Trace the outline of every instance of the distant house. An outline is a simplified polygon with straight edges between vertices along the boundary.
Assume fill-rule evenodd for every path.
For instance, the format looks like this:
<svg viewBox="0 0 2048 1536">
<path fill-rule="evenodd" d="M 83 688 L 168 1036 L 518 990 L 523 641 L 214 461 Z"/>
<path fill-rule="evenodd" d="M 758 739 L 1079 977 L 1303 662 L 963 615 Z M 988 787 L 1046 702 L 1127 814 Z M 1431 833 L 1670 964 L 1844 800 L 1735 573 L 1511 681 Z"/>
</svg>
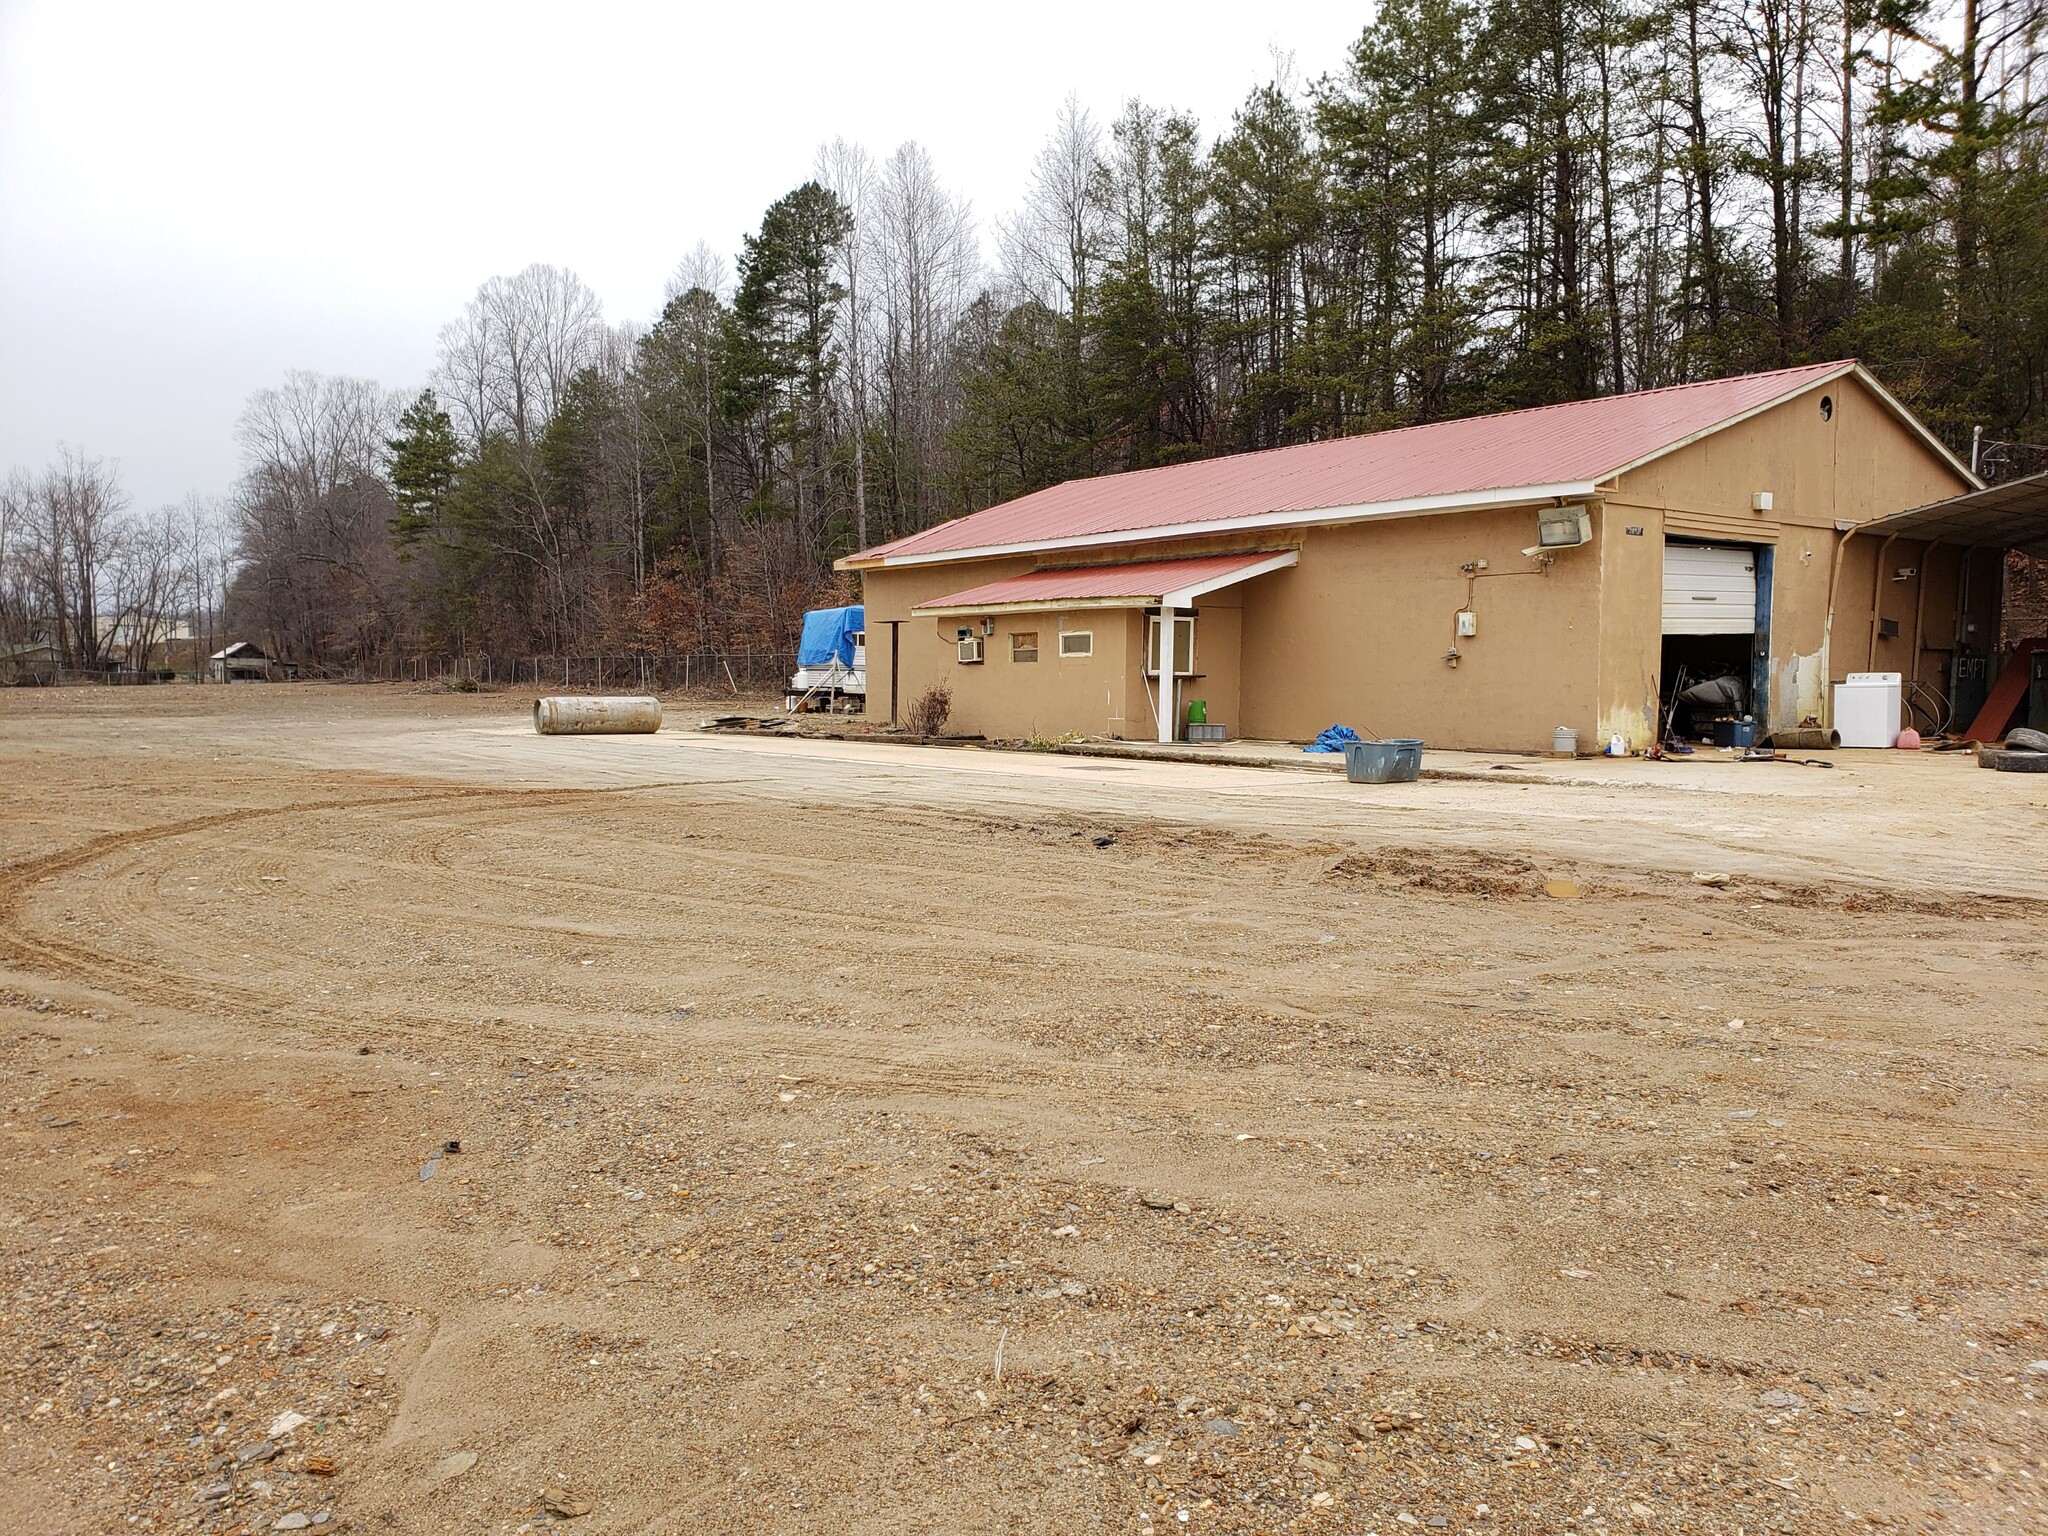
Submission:
<svg viewBox="0 0 2048 1536">
<path fill-rule="evenodd" d="M 211 676 L 214 682 L 269 681 L 279 675 L 279 666 L 252 642 L 235 642 L 214 653 L 210 659 Z"/>
<path fill-rule="evenodd" d="M 174 641 L 189 641 L 195 637 L 190 619 L 180 617 L 159 616 L 146 621 L 136 614 L 98 615 L 96 626 L 103 651 L 134 648 L 146 634 L 150 639 L 152 647 Z"/>
<path fill-rule="evenodd" d="M 46 685 L 54 683 L 62 658 L 56 647 L 46 640 L 12 644 L 0 642 L 0 685 Z"/>
</svg>

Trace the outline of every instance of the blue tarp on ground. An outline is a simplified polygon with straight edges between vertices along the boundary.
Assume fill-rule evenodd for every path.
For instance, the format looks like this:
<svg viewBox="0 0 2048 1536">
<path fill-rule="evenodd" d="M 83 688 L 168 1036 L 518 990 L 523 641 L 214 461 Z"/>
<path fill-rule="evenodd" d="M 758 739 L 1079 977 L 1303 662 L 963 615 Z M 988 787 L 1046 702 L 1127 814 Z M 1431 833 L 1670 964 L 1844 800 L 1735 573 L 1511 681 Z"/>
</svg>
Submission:
<svg viewBox="0 0 2048 1536">
<path fill-rule="evenodd" d="M 1315 741 L 1303 749 L 1306 753 L 1339 753 L 1348 744 L 1359 742 L 1361 738 L 1352 728 L 1339 724 L 1334 724 L 1320 732 Z"/>
<path fill-rule="evenodd" d="M 856 606 L 815 610 L 805 614 L 801 635 L 798 660 L 800 668 L 828 666 L 835 660 L 850 667 L 854 658 L 854 634 L 864 629 L 864 607 Z"/>
</svg>

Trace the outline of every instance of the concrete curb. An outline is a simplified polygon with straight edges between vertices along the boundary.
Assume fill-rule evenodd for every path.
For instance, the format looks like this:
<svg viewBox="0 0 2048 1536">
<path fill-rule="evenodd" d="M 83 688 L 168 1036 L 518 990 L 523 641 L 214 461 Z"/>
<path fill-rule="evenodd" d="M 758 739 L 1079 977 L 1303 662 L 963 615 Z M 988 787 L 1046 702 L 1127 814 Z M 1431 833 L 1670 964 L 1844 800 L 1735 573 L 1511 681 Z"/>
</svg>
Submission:
<svg viewBox="0 0 2048 1536">
<path fill-rule="evenodd" d="M 1205 766 L 1238 767 L 1287 772 L 1343 773 L 1342 754 L 1301 754 L 1299 762 L 1285 758 L 1228 756 L 1189 749 L 1160 749 L 1116 743 L 1064 743 L 1051 750 L 1064 755 L 1195 764 Z M 1587 788 L 1658 789 L 1687 788 L 1683 786 L 1568 777 L 1544 771 L 1451 769 L 1430 767 L 1426 755 L 1420 776 L 1424 779 L 1498 784 L 1525 783 Z"/>
<path fill-rule="evenodd" d="M 1286 772 L 1343 774 L 1343 756 L 1299 753 L 1293 756 L 1235 756 L 1181 746 L 1166 748 L 1123 742 L 1066 742 L 1038 749 L 977 737 L 917 737 L 912 735 L 823 730 L 746 730 L 700 726 L 680 728 L 707 736 L 791 740 L 826 741 L 937 748 L 967 748 L 1024 755 L 1056 755 Z M 1421 779 L 1450 782 L 1539 785 L 1593 789 L 1699 793 L 1696 785 L 1581 777 L 1533 767 L 1475 769 L 1431 767 L 1426 754 Z"/>
</svg>

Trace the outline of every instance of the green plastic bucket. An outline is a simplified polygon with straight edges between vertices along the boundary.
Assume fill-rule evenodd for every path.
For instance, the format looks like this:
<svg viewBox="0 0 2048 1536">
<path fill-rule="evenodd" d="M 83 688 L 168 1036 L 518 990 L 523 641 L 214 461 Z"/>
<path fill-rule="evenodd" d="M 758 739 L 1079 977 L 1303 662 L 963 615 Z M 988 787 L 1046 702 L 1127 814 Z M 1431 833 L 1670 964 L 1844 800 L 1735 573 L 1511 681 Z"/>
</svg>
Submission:
<svg viewBox="0 0 2048 1536">
<path fill-rule="evenodd" d="M 1205 700 L 1196 699 L 1188 701 L 1186 707 L 1187 723 L 1193 725 L 1207 725 L 1207 706 Z"/>
</svg>

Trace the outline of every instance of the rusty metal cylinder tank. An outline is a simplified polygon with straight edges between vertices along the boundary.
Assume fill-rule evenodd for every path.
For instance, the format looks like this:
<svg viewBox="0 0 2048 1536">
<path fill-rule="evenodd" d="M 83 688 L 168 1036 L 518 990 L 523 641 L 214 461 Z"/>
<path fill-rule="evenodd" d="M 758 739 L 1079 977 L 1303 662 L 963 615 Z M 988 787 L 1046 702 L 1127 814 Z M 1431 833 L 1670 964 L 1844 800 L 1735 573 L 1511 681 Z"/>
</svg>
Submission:
<svg viewBox="0 0 2048 1536">
<path fill-rule="evenodd" d="M 663 712 L 659 698 L 652 696 L 554 696 L 537 699 L 532 707 L 535 732 L 545 735 L 578 734 L 641 734 L 659 731 Z"/>
</svg>

